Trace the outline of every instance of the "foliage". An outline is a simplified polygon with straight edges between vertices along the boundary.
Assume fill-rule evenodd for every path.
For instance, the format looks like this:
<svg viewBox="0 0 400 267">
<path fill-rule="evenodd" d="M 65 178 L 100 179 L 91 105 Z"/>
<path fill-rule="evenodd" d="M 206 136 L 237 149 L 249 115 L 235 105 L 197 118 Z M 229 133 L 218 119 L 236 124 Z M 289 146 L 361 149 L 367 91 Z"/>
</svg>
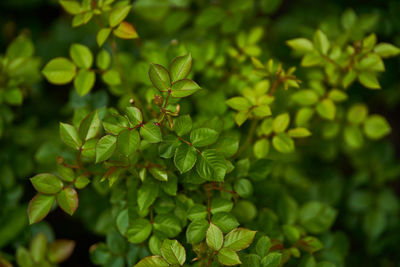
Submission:
<svg viewBox="0 0 400 267">
<path fill-rule="evenodd" d="M 56 229 L 55 216 L 80 223 L 85 231 L 99 236 L 101 241 L 91 245 L 89 251 L 90 261 L 97 266 L 161 267 L 166 266 L 340 266 L 362 264 L 393 266 L 400 260 L 394 249 L 400 245 L 398 237 L 400 224 L 397 186 L 400 170 L 393 145 L 388 139 L 397 129 L 384 115 L 391 114 L 377 104 L 376 99 L 394 105 L 399 102 L 386 77 L 396 80 L 394 65 L 400 52 L 395 40 L 382 35 L 377 26 L 380 18 L 370 14 L 357 14 L 351 9 L 327 18 L 320 17 L 311 26 L 299 27 L 303 15 L 294 9 L 275 24 L 273 14 L 284 8 L 278 0 L 217 1 L 210 5 L 207 1 L 105 0 L 60 0 L 58 4 L 67 15 L 59 23 L 68 22 L 72 27 L 64 25 L 65 30 L 77 35 L 63 41 L 63 48 L 49 55 L 34 56 L 34 44 L 26 33 L 11 42 L 0 60 L 0 132 L 2 147 L 0 154 L 0 202 L 7 203 L 0 212 L 0 248 L 6 248 L 0 256 L 0 266 L 54 266 L 68 258 L 74 249 L 75 241 L 56 240 L 50 225 Z M 49 91 L 67 91 L 71 89 L 68 102 L 42 98 Z"/>
</svg>

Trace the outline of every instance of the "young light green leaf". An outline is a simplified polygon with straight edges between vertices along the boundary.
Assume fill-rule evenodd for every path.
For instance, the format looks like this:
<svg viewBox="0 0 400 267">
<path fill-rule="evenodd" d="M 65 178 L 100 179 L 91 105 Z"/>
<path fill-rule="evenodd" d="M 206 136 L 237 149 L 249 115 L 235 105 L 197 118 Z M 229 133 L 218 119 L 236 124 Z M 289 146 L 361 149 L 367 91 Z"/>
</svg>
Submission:
<svg viewBox="0 0 400 267">
<path fill-rule="evenodd" d="M 84 96 L 91 91 L 95 83 L 95 75 L 94 71 L 90 71 L 85 69 L 81 69 L 76 76 L 74 80 L 74 86 L 79 96 Z"/>
<path fill-rule="evenodd" d="M 110 27 L 114 27 L 116 26 L 124 20 L 128 15 L 131 9 L 131 5 L 127 5 L 125 6 L 121 6 L 113 9 L 110 14 L 108 19 Z"/>
<path fill-rule="evenodd" d="M 274 132 L 279 133 L 284 132 L 287 128 L 289 125 L 290 121 L 290 117 L 288 113 L 283 113 L 285 114 L 281 114 L 274 118 L 273 123 L 273 128 Z"/>
<path fill-rule="evenodd" d="M 262 258 L 264 258 L 268 253 L 271 247 L 271 241 L 269 237 L 267 236 L 263 236 L 257 241 L 256 248 L 257 255 Z"/>
<path fill-rule="evenodd" d="M 102 74 L 102 78 L 105 83 L 111 86 L 113 86 L 120 85 L 122 81 L 121 82 L 121 77 L 118 71 L 114 69 L 110 69 Z"/>
<path fill-rule="evenodd" d="M 233 109 L 240 111 L 245 111 L 251 108 L 251 104 L 246 98 L 242 97 L 234 97 L 227 100 L 226 99 L 226 104 Z"/>
<path fill-rule="evenodd" d="M 69 51 L 70 55 L 71 58 L 76 65 L 81 68 L 88 69 L 92 66 L 93 62 L 93 57 L 92 53 L 88 47 L 81 44 L 72 44 Z"/>
<path fill-rule="evenodd" d="M 134 39 L 139 38 L 138 34 L 136 31 L 136 30 L 133 25 L 125 21 L 124 21 L 120 23 L 117 28 L 113 30 L 113 34 L 118 37 L 122 39 Z"/>
<path fill-rule="evenodd" d="M 391 128 L 389 124 L 385 118 L 379 115 L 370 115 L 366 120 L 364 124 L 364 133 L 365 133 L 367 137 L 374 140 L 379 139 L 387 135 L 391 132 Z"/>
<path fill-rule="evenodd" d="M 239 257 L 235 251 L 229 248 L 224 248 L 219 251 L 217 256 L 218 258 L 219 263 L 226 266 L 232 266 L 237 265 L 242 263 Z"/>
<path fill-rule="evenodd" d="M 66 84 L 72 81 L 76 74 L 76 66 L 69 60 L 65 58 L 56 58 L 48 62 L 42 71 L 43 74 L 49 82 L 57 85 L 61 85 Z"/>
<path fill-rule="evenodd" d="M 276 150 L 282 153 L 289 153 L 294 151 L 294 143 L 292 139 L 287 134 L 283 133 L 280 133 L 273 137 L 272 142 L 273 145 Z"/>
<path fill-rule="evenodd" d="M 381 89 L 381 87 L 377 78 L 375 74 L 370 72 L 362 72 L 358 75 L 358 79 L 361 84 L 366 87 L 370 89 Z"/>
<path fill-rule="evenodd" d="M 190 140 L 193 146 L 197 147 L 201 147 L 205 146 L 210 145 L 216 142 L 218 138 L 219 133 L 215 130 L 210 128 L 200 128 L 193 130 L 190 135 Z"/>
<path fill-rule="evenodd" d="M 82 142 L 79 136 L 78 132 L 75 127 L 69 124 L 64 123 L 60 123 L 60 134 L 61 138 L 66 145 L 74 149 L 78 149 L 82 146 Z"/>
<path fill-rule="evenodd" d="M 136 126 L 141 123 L 142 123 L 143 119 L 142 113 L 138 108 L 134 107 L 127 107 L 125 110 L 125 112 L 129 120 L 129 122 L 133 125 L 131 126 Z"/>
<path fill-rule="evenodd" d="M 110 135 L 106 135 L 99 140 L 96 145 L 96 163 L 104 161 L 111 157 L 111 156 L 114 152 L 115 151 L 117 138 L 114 136 Z"/>
<path fill-rule="evenodd" d="M 90 182 L 89 178 L 88 178 L 84 176 L 78 176 L 74 182 L 74 186 L 78 189 L 82 189 L 86 187 Z"/>
<path fill-rule="evenodd" d="M 189 96 L 201 89 L 198 84 L 191 80 L 185 79 L 181 80 L 180 80 L 173 83 L 171 89 L 171 96 L 174 97 L 180 98 Z"/>
<path fill-rule="evenodd" d="M 336 107 L 332 100 L 330 99 L 325 99 L 318 103 L 318 104 L 316 108 L 317 112 L 321 117 L 329 120 L 333 120 L 335 118 L 336 112 Z"/>
<path fill-rule="evenodd" d="M 215 150 L 214 149 L 210 149 L 202 152 L 203 153 L 199 156 L 200 158 L 196 166 L 197 174 L 204 179 L 211 181 L 224 181 L 225 174 L 227 169 L 224 157 Z"/>
<path fill-rule="evenodd" d="M 39 193 L 48 194 L 55 194 L 61 190 L 63 186 L 63 182 L 56 176 L 52 174 L 48 173 L 42 173 L 30 178 L 31 182 L 34 187 Z"/>
<path fill-rule="evenodd" d="M 387 58 L 396 56 L 400 54 L 400 48 L 388 43 L 379 43 L 379 44 L 375 46 L 374 51 L 380 56 L 384 58 Z"/>
<path fill-rule="evenodd" d="M 75 212 L 78 207 L 78 195 L 74 188 L 66 187 L 57 194 L 56 199 L 57 197 L 57 202 L 61 209 L 70 215 L 71 215 Z"/>
<path fill-rule="evenodd" d="M 261 263 L 263 267 L 276 267 L 280 266 L 282 255 L 281 253 L 276 252 L 272 252 L 270 253 L 262 259 Z"/>
<path fill-rule="evenodd" d="M 110 65 L 111 61 L 111 57 L 108 51 L 104 49 L 102 49 L 98 54 L 96 58 L 96 63 L 98 67 L 102 70 L 107 70 Z"/>
<path fill-rule="evenodd" d="M 224 240 L 222 231 L 215 225 L 211 223 L 210 224 L 206 233 L 206 242 L 208 246 L 209 247 L 214 250 L 217 251 L 221 249 Z"/>
<path fill-rule="evenodd" d="M 30 253 L 32 257 L 32 258 L 35 262 L 39 262 L 43 260 L 45 258 L 47 250 L 48 243 L 46 235 L 43 233 L 39 233 L 34 236 L 30 244 Z"/>
<path fill-rule="evenodd" d="M 171 79 L 167 69 L 166 69 L 162 66 L 158 64 L 150 64 L 149 72 L 149 76 L 152 83 L 155 88 L 162 92 L 165 92 L 171 89 Z"/>
<path fill-rule="evenodd" d="M 29 224 L 37 223 L 47 216 L 47 215 L 50 211 L 55 199 L 55 195 L 46 195 L 38 194 L 29 202 L 28 211 Z"/>
<path fill-rule="evenodd" d="M 112 29 L 110 28 L 103 28 L 99 30 L 96 36 L 96 40 L 99 47 L 101 47 L 105 42 L 109 36 L 111 32 Z"/>
<path fill-rule="evenodd" d="M 180 173 L 184 173 L 192 169 L 196 162 L 197 158 L 197 152 L 193 147 L 188 145 L 184 143 L 181 143 L 175 151 L 174 160 L 175 165 L 180 172 Z"/>
<path fill-rule="evenodd" d="M 300 138 L 307 137 L 311 135 L 311 132 L 306 128 L 299 127 L 297 128 L 291 129 L 288 131 L 288 135 L 291 137 L 296 138 Z"/>
<path fill-rule="evenodd" d="M 160 256 L 149 256 L 143 259 L 135 265 L 132 267 L 166 267 L 170 266 L 168 262 L 167 262 Z"/>
<path fill-rule="evenodd" d="M 330 47 L 330 43 L 328 39 L 324 33 L 320 30 L 317 30 L 314 36 L 314 44 L 317 50 L 321 52 L 321 53 L 325 55 L 327 54 Z"/>
<path fill-rule="evenodd" d="M 189 73 L 192 66 L 192 58 L 191 54 L 186 54 L 188 55 L 178 57 L 174 59 L 169 68 L 171 77 L 173 83 L 180 80 L 185 79 Z"/>
<path fill-rule="evenodd" d="M 142 138 L 150 143 L 158 143 L 162 141 L 162 139 L 161 130 L 159 126 L 155 125 L 155 123 L 153 122 L 149 122 L 140 127 L 140 134 Z"/>
<path fill-rule="evenodd" d="M 229 232 L 225 237 L 224 248 L 229 248 L 235 251 L 237 251 L 242 250 L 248 247 L 252 243 L 255 236 L 256 232 L 248 229 L 242 228 L 237 228 Z"/>
<path fill-rule="evenodd" d="M 296 51 L 297 52 L 303 54 L 313 51 L 314 47 L 312 42 L 309 40 L 305 38 L 295 38 L 297 39 L 293 39 L 286 41 L 286 44 Z"/>
<path fill-rule="evenodd" d="M 123 154 L 128 157 L 134 153 L 138 149 L 140 141 L 140 137 L 138 131 L 136 130 L 124 129 L 126 130 L 121 131 L 118 136 L 117 139 L 117 147 L 119 151 Z"/>
<path fill-rule="evenodd" d="M 178 241 L 174 240 L 165 239 L 162 244 L 161 249 L 161 253 L 163 257 L 168 263 L 173 264 L 177 264 L 181 266 L 185 263 L 186 259 L 186 253 L 184 248 Z"/>
<path fill-rule="evenodd" d="M 60 0 L 59 2 L 62 7 L 63 7 L 65 11 L 69 13 L 69 14 L 76 15 L 80 13 L 81 13 L 82 9 L 81 5 L 78 1 L 64 0 Z"/>
<path fill-rule="evenodd" d="M 261 159 L 259 158 L 264 158 L 268 155 L 270 147 L 270 143 L 268 139 L 264 138 L 256 141 L 253 146 L 253 152 L 256 158 Z"/>
</svg>

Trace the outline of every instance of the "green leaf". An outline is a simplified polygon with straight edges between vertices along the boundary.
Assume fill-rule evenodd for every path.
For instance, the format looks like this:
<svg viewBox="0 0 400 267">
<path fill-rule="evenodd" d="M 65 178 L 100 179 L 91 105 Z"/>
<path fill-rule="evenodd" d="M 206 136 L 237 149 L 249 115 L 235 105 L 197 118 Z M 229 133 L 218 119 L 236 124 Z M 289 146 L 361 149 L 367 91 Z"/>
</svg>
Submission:
<svg viewBox="0 0 400 267">
<path fill-rule="evenodd" d="M 99 140 L 96 145 L 96 163 L 104 161 L 111 157 L 111 156 L 114 152 L 116 148 L 117 137 L 110 135 L 106 135 Z"/>
<path fill-rule="evenodd" d="M 288 135 L 291 137 L 296 138 L 300 138 L 307 137 L 311 135 L 311 133 L 308 129 L 300 127 L 296 127 L 298 128 L 291 129 L 288 131 Z"/>
<path fill-rule="evenodd" d="M 186 259 L 186 253 L 184 248 L 178 241 L 174 240 L 165 239 L 162 244 L 161 249 L 161 253 L 164 258 L 168 263 L 173 264 L 177 264 L 181 266 L 185 263 Z"/>
<path fill-rule="evenodd" d="M 212 223 L 214 224 L 219 228 L 220 228 L 223 233 L 226 233 L 230 231 L 239 226 L 239 224 L 236 218 L 231 214 L 227 212 L 216 212 L 212 217 Z"/>
<path fill-rule="evenodd" d="M 43 233 L 39 233 L 34 236 L 30 244 L 30 253 L 32 257 L 33 261 L 38 262 L 42 261 L 45 257 L 47 249 L 48 242 L 45 234 Z"/>
<path fill-rule="evenodd" d="M 139 244 L 143 242 L 148 238 L 151 233 L 152 229 L 152 226 L 150 222 L 146 219 L 139 218 L 134 220 L 129 227 L 127 231 L 126 238 L 127 236 L 128 241 L 134 244 Z"/>
<path fill-rule="evenodd" d="M 188 55 L 181 56 L 174 59 L 169 68 L 171 77 L 173 83 L 180 80 L 185 79 L 189 73 L 192 66 L 192 58 L 191 54 L 186 54 Z"/>
<path fill-rule="evenodd" d="M 56 176 L 52 174 L 48 173 L 42 173 L 30 178 L 31 182 L 35 189 L 37 191 L 44 194 L 55 194 L 60 191 L 63 187 L 63 182 Z"/>
<path fill-rule="evenodd" d="M 162 141 L 162 139 L 161 130 L 159 126 L 155 125 L 155 123 L 153 122 L 149 122 L 140 127 L 140 134 L 142 138 L 150 143 L 158 143 Z"/>
<path fill-rule="evenodd" d="M 153 168 L 149 168 L 149 171 L 154 178 L 160 181 L 168 181 L 168 175 L 166 171 L 155 167 Z"/>
<path fill-rule="evenodd" d="M 345 142 L 352 148 L 359 148 L 363 145 L 364 139 L 362 132 L 358 126 L 352 125 L 350 126 L 346 126 L 343 133 Z"/>
<path fill-rule="evenodd" d="M 11 89 L 7 90 L 4 93 L 4 97 L 7 103 L 8 103 L 11 105 L 21 105 L 23 100 L 23 95 L 20 89 L 16 88 Z"/>
<path fill-rule="evenodd" d="M 281 114 L 274 118 L 273 123 L 273 128 L 274 132 L 279 133 L 284 132 L 287 128 L 289 125 L 290 121 L 290 117 L 288 113 L 283 113 L 285 114 Z"/>
<path fill-rule="evenodd" d="M 177 149 L 175 151 L 174 161 L 175 165 L 180 172 L 180 173 L 184 173 L 192 169 L 196 162 L 197 158 L 197 152 L 193 147 L 183 143 L 181 143 Z"/>
<path fill-rule="evenodd" d="M 193 146 L 197 147 L 201 147 L 213 144 L 217 141 L 219 133 L 215 130 L 210 128 L 200 128 L 193 130 L 190 135 L 190 140 Z"/>
<path fill-rule="evenodd" d="M 327 54 L 330 47 L 330 43 L 328 39 L 324 33 L 320 30 L 317 30 L 315 34 L 314 35 L 314 44 L 316 49 L 320 52 L 325 55 Z"/>
<path fill-rule="evenodd" d="M 163 158 L 172 158 L 175 154 L 176 149 L 181 145 L 181 143 L 177 138 L 175 135 L 168 135 L 164 137 L 162 143 L 161 142 L 158 148 L 159 148 L 159 155 Z"/>
<path fill-rule="evenodd" d="M 67 0 L 60 0 L 59 2 L 62 7 L 63 7 L 65 11 L 69 13 L 69 14 L 76 15 L 82 12 L 82 8 L 79 2 L 75 1 Z"/>
<path fill-rule="evenodd" d="M 107 71 L 102 74 L 102 78 L 105 83 L 111 86 L 113 86 L 120 85 L 122 81 L 121 82 L 121 77 L 118 71 L 113 69 Z"/>
<path fill-rule="evenodd" d="M 97 111 L 95 111 L 86 116 L 82 121 L 79 127 L 79 135 L 82 141 L 83 140 L 88 140 L 93 138 L 96 137 L 99 132 L 101 126 L 101 122 Z"/>
<path fill-rule="evenodd" d="M 55 195 L 46 195 L 38 194 L 29 202 L 28 211 L 29 224 L 37 223 L 47 216 L 47 215 L 50 211 L 55 199 Z"/>
<path fill-rule="evenodd" d="M 227 266 L 232 266 L 237 265 L 242 263 L 239 258 L 239 257 L 235 251 L 229 248 L 222 248 L 218 253 L 218 259 L 219 263 L 220 263 Z"/>
<path fill-rule="evenodd" d="M 275 149 L 280 152 L 283 153 L 290 153 L 294 151 L 295 147 L 294 148 L 294 143 L 291 137 L 284 133 L 280 133 L 273 137 L 272 143 Z"/>
<path fill-rule="evenodd" d="M 78 132 L 75 127 L 69 124 L 64 123 L 60 123 L 60 134 L 61 138 L 66 145 L 74 149 L 78 149 L 82 146 L 82 142 L 79 136 Z"/>
<path fill-rule="evenodd" d="M 308 106 L 313 105 L 318 102 L 319 97 L 317 93 L 313 90 L 309 89 L 304 89 L 306 90 L 301 90 L 294 93 L 293 93 L 291 97 L 293 101 L 300 105 L 304 106 Z"/>
<path fill-rule="evenodd" d="M 117 28 L 113 30 L 113 34 L 118 37 L 122 39 L 134 39 L 139 38 L 139 37 L 133 25 L 125 21 L 124 21 L 120 23 Z"/>
<path fill-rule="evenodd" d="M 271 241 L 269 237 L 267 236 L 263 236 L 257 241 L 256 248 L 257 255 L 262 258 L 264 258 L 268 253 L 271 247 Z"/>
<path fill-rule="evenodd" d="M 28 250 L 22 246 L 18 246 L 17 250 L 16 251 L 16 261 L 19 267 L 33 267 L 34 265 L 34 263 L 30 254 Z M 13 265 L 6 265 L 6 263 L 4 267 L 13 267 Z M 1 260 L 3 259 L 0 259 L 0 263 L 4 263 Z"/>
<path fill-rule="evenodd" d="M 154 187 L 154 184 L 144 183 L 138 191 L 137 200 L 139 211 L 143 211 L 151 206 L 154 202 L 158 195 L 158 187 Z"/>
<path fill-rule="evenodd" d="M 264 159 L 260 159 L 252 162 L 248 175 L 253 181 L 260 181 L 266 179 L 269 174 L 271 173 L 273 166 L 273 162 L 272 160 Z"/>
<path fill-rule="evenodd" d="M 153 226 L 155 230 L 157 230 L 161 232 L 167 236 L 168 238 L 172 238 L 177 236 L 181 231 L 182 229 L 181 224 L 179 220 L 175 215 L 171 214 L 160 214 L 155 217 Z"/>
<path fill-rule="evenodd" d="M 225 199 L 218 197 L 220 198 L 214 198 L 211 200 L 211 204 L 210 209 L 211 209 L 211 213 L 214 214 L 221 212 L 229 212 L 232 210 L 233 204 L 230 200 Z"/>
<path fill-rule="evenodd" d="M 263 267 L 276 267 L 280 266 L 282 255 L 281 253 L 276 252 L 272 252 L 270 253 L 262 259 L 261 263 Z"/>
<path fill-rule="evenodd" d="M 214 250 L 217 251 L 221 249 L 223 244 L 223 242 L 224 240 L 222 231 L 215 225 L 211 223 L 210 224 L 206 233 L 206 242 L 208 246 L 209 247 Z"/>
<path fill-rule="evenodd" d="M 174 120 L 173 129 L 176 133 L 177 135 L 182 137 L 183 136 L 190 132 L 192 128 L 192 120 L 190 116 L 191 115 L 183 115 Z"/>
<path fill-rule="evenodd" d="M 330 99 L 324 99 L 320 102 L 319 102 L 316 108 L 316 109 L 318 113 L 321 117 L 329 120 L 333 120 L 335 118 L 336 112 L 336 107 L 332 100 Z"/>
<path fill-rule="evenodd" d="M 389 124 L 385 118 L 379 115 L 371 115 L 365 120 L 364 125 L 364 133 L 365 133 L 367 137 L 374 140 L 379 139 L 387 135 L 391 132 L 391 128 Z"/>
<path fill-rule="evenodd" d="M 387 58 L 396 56 L 400 54 L 400 48 L 388 43 L 379 43 L 379 44 L 375 46 L 374 51 L 380 56 L 384 58 Z"/>
<path fill-rule="evenodd" d="M 127 107 L 125 110 L 125 112 L 129 120 L 132 125 L 132 126 L 136 126 L 141 123 L 142 123 L 143 119 L 142 113 L 138 108 L 134 107 Z"/>
<path fill-rule="evenodd" d="M 224 248 L 229 248 L 235 251 L 237 251 L 242 250 L 248 247 L 252 243 L 255 236 L 256 232 L 248 229 L 242 228 L 237 228 L 229 232 L 225 237 Z"/>
<path fill-rule="evenodd" d="M 57 197 L 57 202 L 61 209 L 65 212 L 72 216 L 78 207 L 78 195 L 76 191 L 72 188 L 68 187 L 66 187 L 57 194 L 56 199 Z"/>
<path fill-rule="evenodd" d="M 351 106 L 347 114 L 347 119 L 349 122 L 357 125 L 362 123 L 363 122 L 364 122 L 367 117 L 368 113 L 368 109 L 366 105 L 362 104 L 356 104 L 352 106 Z"/>
<path fill-rule="evenodd" d="M 75 181 L 74 184 L 74 186 L 78 189 L 82 189 L 86 187 L 90 182 L 90 181 L 87 177 L 83 176 L 78 176 Z"/>
<path fill-rule="evenodd" d="M 314 47 L 312 42 L 309 40 L 305 38 L 295 38 L 297 39 L 293 39 L 286 41 L 286 44 L 296 51 L 297 52 L 301 54 L 305 54 L 305 53 L 313 51 Z"/>
<path fill-rule="evenodd" d="M 268 155 L 270 146 L 270 143 L 268 139 L 264 138 L 256 141 L 253 146 L 253 152 L 256 158 L 261 159 L 259 158 L 264 158 Z"/>
<path fill-rule="evenodd" d="M 240 111 L 246 111 L 250 109 L 252 105 L 251 104 L 246 98 L 242 97 L 234 97 L 227 100 L 226 99 L 226 104 L 233 109 Z"/>
<path fill-rule="evenodd" d="M 124 20 L 128 15 L 131 9 L 131 5 L 128 5 L 119 7 L 113 9 L 110 14 L 108 19 L 110 27 L 114 27 L 116 26 Z"/>
<path fill-rule="evenodd" d="M 300 210 L 300 222 L 303 227 L 308 231 L 313 234 L 319 234 L 324 232 L 328 230 L 332 225 L 337 215 L 337 211 L 328 205 L 324 203 L 315 201 L 311 201 L 303 205 Z"/>
<path fill-rule="evenodd" d="M 88 69 L 92 66 L 93 62 L 93 56 L 89 48 L 83 45 L 79 44 L 72 44 L 70 48 L 70 56 L 74 63 L 80 68 Z"/>
<path fill-rule="evenodd" d="M 241 111 L 239 112 L 235 115 L 234 119 L 236 123 L 239 127 L 247 120 L 249 116 L 249 112 L 247 111 Z"/>
<path fill-rule="evenodd" d="M 322 242 L 315 237 L 309 236 L 302 238 L 300 244 L 303 244 L 299 247 L 311 253 L 312 253 L 316 252 L 322 249 L 323 249 L 324 246 Z"/>
<path fill-rule="evenodd" d="M 104 70 L 108 69 L 110 65 L 111 61 L 111 57 L 108 51 L 104 49 L 102 49 L 98 54 L 96 58 L 96 65 L 97 65 L 99 69 Z"/>
<path fill-rule="evenodd" d="M 50 262 L 55 263 L 60 263 L 64 261 L 70 257 L 75 247 L 75 242 L 72 240 L 68 240 L 62 239 L 60 240 L 56 240 L 52 243 L 50 245 L 48 251 L 48 258 Z"/>
<path fill-rule="evenodd" d="M 251 196 L 253 192 L 253 186 L 251 182 L 247 179 L 240 179 L 235 182 L 234 187 L 235 192 L 241 197 L 244 198 Z"/>
<path fill-rule="evenodd" d="M 95 75 L 94 71 L 89 71 L 85 69 L 81 69 L 78 73 L 74 80 L 74 86 L 79 96 L 83 96 L 90 92 L 93 87 L 95 83 Z"/>
<path fill-rule="evenodd" d="M 56 58 L 48 62 L 42 71 L 43 74 L 49 82 L 57 85 L 61 85 L 66 84 L 72 81 L 76 74 L 76 66 L 69 60 L 65 58 Z"/>
<path fill-rule="evenodd" d="M 171 89 L 171 96 L 174 97 L 180 98 L 189 96 L 201 89 L 198 84 L 191 80 L 185 79 L 181 80 L 180 80 L 173 83 Z"/>
<path fill-rule="evenodd" d="M 155 88 L 162 92 L 166 92 L 171 89 L 171 79 L 167 69 L 166 69 L 162 66 L 158 64 L 150 64 L 149 72 L 149 76 L 152 83 Z"/>
<path fill-rule="evenodd" d="M 217 150 L 210 149 L 202 152 L 200 158 L 196 166 L 197 174 L 204 179 L 211 181 L 224 181 L 225 174 L 227 169 L 224 157 L 220 154 L 215 151 Z"/>
<path fill-rule="evenodd" d="M 143 259 L 135 265 L 133 266 L 136 267 L 167 267 L 170 265 L 160 256 L 150 256 Z"/>
<path fill-rule="evenodd" d="M 110 28 L 103 28 L 99 30 L 97 34 L 96 39 L 98 46 L 101 47 L 105 42 L 109 36 L 111 32 L 112 29 Z"/>
<path fill-rule="evenodd" d="M 362 72 L 358 75 L 358 79 L 361 84 L 366 87 L 370 89 L 381 89 L 381 87 L 377 78 L 375 74 L 370 72 Z"/>
<path fill-rule="evenodd" d="M 336 89 L 334 89 L 330 91 L 328 95 L 328 98 L 335 102 L 342 102 L 347 100 L 348 99 L 348 95 L 343 91 Z"/>
<path fill-rule="evenodd" d="M 204 219 L 198 219 L 193 221 L 189 224 L 189 225 L 186 232 L 186 239 L 188 243 L 192 244 L 196 244 L 204 240 L 206 236 L 207 228 L 208 230 L 209 225 L 208 221 Z"/>
<path fill-rule="evenodd" d="M 138 149 L 140 141 L 140 137 L 138 131 L 133 129 L 132 130 L 128 129 L 124 129 L 126 130 L 121 131 L 118 136 L 117 139 L 117 147 L 119 151 L 123 154 L 128 157 L 134 153 Z"/>
</svg>

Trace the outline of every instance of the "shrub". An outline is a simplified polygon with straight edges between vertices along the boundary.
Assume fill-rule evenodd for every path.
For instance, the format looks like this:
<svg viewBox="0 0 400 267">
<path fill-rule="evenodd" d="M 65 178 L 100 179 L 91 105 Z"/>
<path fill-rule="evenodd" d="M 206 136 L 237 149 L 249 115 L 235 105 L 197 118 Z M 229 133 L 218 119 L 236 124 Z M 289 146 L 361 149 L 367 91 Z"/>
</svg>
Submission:
<svg viewBox="0 0 400 267">
<path fill-rule="evenodd" d="M 75 242 L 69 238 L 56 240 L 50 226 L 42 221 L 58 207 L 79 223 L 103 240 L 91 245 L 89 253 L 92 264 L 103 266 L 161 267 L 166 266 L 338 266 L 362 264 L 394 265 L 400 259 L 393 249 L 399 245 L 399 213 L 397 185 L 400 172 L 392 144 L 386 140 L 392 128 L 374 100 L 383 94 L 380 90 L 387 84 L 384 59 L 391 63 L 400 53 L 400 48 L 386 41 L 380 41 L 373 31 L 379 17 L 359 15 L 349 8 L 337 19 L 304 31 L 295 29 L 286 42 L 268 37 L 266 17 L 278 10 L 281 1 L 218 1 L 211 5 L 201 1 L 90 1 L 60 0 L 59 4 L 71 17 L 74 31 L 83 33 L 68 44 L 68 52 L 55 55 L 40 66 L 40 59 L 34 56 L 34 43 L 23 33 L 11 43 L 1 58 L 0 78 L 1 130 L 5 150 L 1 154 L 1 201 L 6 204 L 0 213 L 0 247 L 8 249 L 0 258 L 0 265 L 10 266 L 15 260 L 20 267 L 57 265 L 73 253 Z M 68 102 L 61 110 L 50 98 L 43 102 L 39 68 L 50 90 L 71 90 Z M 22 197 L 27 181 L 16 181 L 15 177 L 26 177 L 34 173 L 30 181 L 36 193 L 26 206 Z M 59 128 L 39 122 L 48 117 L 59 122 Z M 22 105 L 24 95 L 29 99 L 20 108 L 25 114 L 20 115 L 13 105 Z M 275 25 L 277 34 L 284 32 L 283 23 Z M 50 108 L 31 108 L 37 102 L 45 106 L 49 102 Z M 279 42 L 274 49 L 267 46 L 270 39 Z M 382 97 L 389 103 L 398 102 L 390 95 Z M 303 19 L 285 22 L 291 27 Z M 283 50 L 291 56 L 274 54 Z M 19 117 L 17 122 L 13 121 L 14 111 Z M 32 123 L 24 120 L 32 115 Z"/>
</svg>

